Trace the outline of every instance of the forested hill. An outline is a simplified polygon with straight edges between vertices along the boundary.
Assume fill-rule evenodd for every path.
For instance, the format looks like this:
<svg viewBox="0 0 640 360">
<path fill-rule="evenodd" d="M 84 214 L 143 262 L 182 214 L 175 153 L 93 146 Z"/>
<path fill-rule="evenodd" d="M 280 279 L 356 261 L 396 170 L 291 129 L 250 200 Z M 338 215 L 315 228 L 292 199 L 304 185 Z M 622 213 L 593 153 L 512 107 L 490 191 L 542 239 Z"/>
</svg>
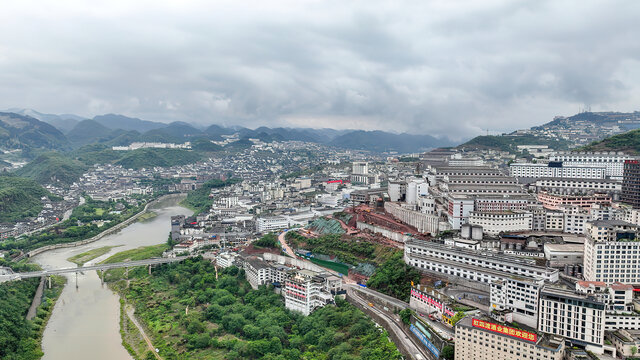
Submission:
<svg viewBox="0 0 640 360">
<path fill-rule="evenodd" d="M 57 199 L 53 195 L 33 180 L 14 176 L 8 176 L 2 175 L 0 178 L 0 222 L 11 222 L 38 215 L 43 207 L 41 198 L 46 196 L 52 199 Z"/>
<path fill-rule="evenodd" d="M 576 150 L 579 151 L 623 151 L 627 153 L 636 155 L 640 153 L 640 129 L 637 129 L 606 138 L 600 141 L 595 142 Z"/>
<path fill-rule="evenodd" d="M 70 158 L 60 153 L 50 152 L 41 155 L 23 167 L 15 171 L 16 175 L 32 179 L 41 184 L 48 184 L 69 185 L 76 181 L 88 168 L 85 164 Z"/>
<path fill-rule="evenodd" d="M 567 150 L 570 143 L 563 139 L 532 135 L 530 134 L 525 134 L 523 135 L 511 135 L 493 136 L 495 135 L 478 136 L 457 147 L 458 149 L 473 150 L 490 150 L 505 151 L 513 153 L 517 152 L 517 145 L 546 145 L 553 149 L 562 150 Z"/>
</svg>

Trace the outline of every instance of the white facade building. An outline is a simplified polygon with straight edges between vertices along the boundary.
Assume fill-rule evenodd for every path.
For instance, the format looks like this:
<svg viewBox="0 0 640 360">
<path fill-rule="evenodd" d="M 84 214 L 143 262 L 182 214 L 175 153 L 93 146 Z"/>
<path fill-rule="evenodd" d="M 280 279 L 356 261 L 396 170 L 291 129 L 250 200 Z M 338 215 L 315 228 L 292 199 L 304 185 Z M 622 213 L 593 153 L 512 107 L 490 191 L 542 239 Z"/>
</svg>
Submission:
<svg viewBox="0 0 640 360">
<path fill-rule="evenodd" d="M 486 212 L 472 211 L 469 215 L 469 224 L 473 225 L 482 226 L 484 232 L 491 235 L 496 235 L 500 233 L 523 231 L 527 231 L 532 229 L 532 213 L 527 211 L 517 210 L 511 211 L 498 211 Z"/>
<path fill-rule="evenodd" d="M 606 175 L 606 168 L 603 166 L 586 166 L 582 167 L 574 166 L 549 166 L 549 164 L 537 163 L 512 163 L 510 166 L 510 172 L 511 176 L 529 178 L 570 178 L 593 179 L 604 179 Z"/>
<path fill-rule="evenodd" d="M 606 176 L 613 178 L 622 179 L 624 170 L 624 164 L 625 160 L 631 160 L 632 157 L 621 152 L 562 152 L 550 156 L 550 161 L 560 161 L 569 166 L 604 166 L 606 170 Z"/>
<path fill-rule="evenodd" d="M 256 230 L 263 233 L 272 231 L 285 229 L 289 227 L 289 221 L 287 218 L 280 216 L 274 217 L 261 217 L 256 220 Z"/>
<path fill-rule="evenodd" d="M 586 232 L 584 259 L 584 276 L 586 281 L 599 281 L 609 284 L 617 282 L 625 284 L 640 284 L 640 242 L 637 237 L 638 233 L 638 226 L 619 220 L 598 220 L 587 223 L 585 232 Z"/>
</svg>

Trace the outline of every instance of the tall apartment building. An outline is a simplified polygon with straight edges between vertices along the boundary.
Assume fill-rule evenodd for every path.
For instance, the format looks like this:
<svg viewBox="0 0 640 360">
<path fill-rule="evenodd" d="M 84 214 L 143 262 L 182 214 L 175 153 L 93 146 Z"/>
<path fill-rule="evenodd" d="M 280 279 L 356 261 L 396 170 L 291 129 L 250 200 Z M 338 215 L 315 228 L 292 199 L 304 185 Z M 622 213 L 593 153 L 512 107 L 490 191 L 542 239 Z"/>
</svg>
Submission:
<svg viewBox="0 0 640 360">
<path fill-rule="evenodd" d="M 621 179 L 623 175 L 624 163 L 628 160 L 632 159 L 630 156 L 621 152 L 560 152 L 549 157 L 550 161 L 564 162 L 562 163 L 569 166 L 604 166 L 606 170 L 606 176 L 608 177 Z"/>
<path fill-rule="evenodd" d="M 541 335 L 532 330 L 525 330 L 506 323 L 502 323 L 487 317 L 478 317 L 466 316 L 455 325 L 455 360 L 562 360 L 565 353 L 564 339 L 555 336 Z"/>
<path fill-rule="evenodd" d="M 551 286 L 545 286 L 540 293 L 538 330 L 545 333 L 564 337 L 573 343 L 583 346 L 588 350 L 601 354 L 604 343 L 605 319 L 605 304 L 599 299 L 592 295 L 580 294 L 571 289 Z"/>
<path fill-rule="evenodd" d="M 624 221 L 616 220 L 598 220 L 587 223 L 585 230 L 586 234 L 584 260 L 584 276 L 586 281 L 601 281 L 608 284 L 619 282 L 626 284 L 640 284 L 640 241 L 638 241 L 638 226 Z"/>
<path fill-rule="evenodd" d="M 490 301 L 492 309 L 503 311 L 505 310 L 511 313 L 513 321 L 535 328 L 538 321 L 538 299 L 539 293 L 544 284 L 544 279 L 540 278 L 509 276 L 491 283 L 490 296 Z"/>
<path fill-rule="evenodd" d="M 359 175 L 368 175 L 369 173 L 368 162 L 353 162 L 352 165 L 352 174 Z"/>
<path fill-rule="evenodd" d="M 632 206 L 634 208 L 640 208 L 640 164 L 638 160 L 626 160 L 624 163 L 624 167 L 622 189 L 621 201 Z"/>
<path fill-rule="evenodd" d="M 454 230 L 460 229 L 461 225 L 466 224 L 468 221 L 469 214 L 474 210 L 474 206 L 475 202 L 473 198 L 463 195 L 450 195 L 448 198 L 448 219 L 449 223 Z"/>
<path fill-rule="evenodd" d="M 299 270 L 288 277 L 285 281 L 285 285 L 282 292 L 285 302 L 285 307 L 290 310 L 300 312 L 306 316 L 313 312 L 316 308 L 321 307 L 333 302 L 333 295 L 327 286 L 326 279 L 322 277 L 316 272 L 309 270 Z"/>
</svg>

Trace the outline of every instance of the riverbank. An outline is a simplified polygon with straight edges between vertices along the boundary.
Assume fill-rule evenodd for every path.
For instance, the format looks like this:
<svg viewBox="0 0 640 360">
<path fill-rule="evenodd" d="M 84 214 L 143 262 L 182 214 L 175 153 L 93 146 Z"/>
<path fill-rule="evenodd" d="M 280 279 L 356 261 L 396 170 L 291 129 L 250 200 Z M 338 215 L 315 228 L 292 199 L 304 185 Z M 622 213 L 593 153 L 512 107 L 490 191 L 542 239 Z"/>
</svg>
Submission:
<svg viewBox="0 0 640 360">
<path fill-rule="evenodd" d="M 147 203 L 143 209 L 139 212 L 126 219 L 121 222 L 90 238 L 68 243 L 56 244 L 44 246 L 30 251 L 21 255 L 14 260 L 16 262 L 26 258 L 30 258 L 39 254 L 52 250 L 63 248 L 68 248 L 80 246 L 94 242 L 106 236 L 116 232 L 138 220 L 143 215 L 153 206 L 162 202 L 165 201 L 177 199 L 186 198 L 187 195 L 183 193 L 177 194 L 168 194 L 160 197 Z"/>
<path fill-rule="evenodd" d="M 42 344 L 44 355 L 42 360 L 82 360 L 86 359 L 99 360 L 134 360 L 122 343 L 119 296 L 104 285 L 96 271 L 88 271 L 67 277 L 69 284 L 64 289 L 44 332 Z M 147 221 L 137 221 L 117 232 L 104 237 L 93 243 L 71 248 L 62 248 L 41 253 L 30 260 L 47 269 L 77 266 L 66 259 L 103 247 L 113 247 L 109 252 L 93 259 L 86 263 L 98 263 L 116 254 L 141 247 L 153 246 L 165 244 L 171 227 L 170 222 L 171 217 L 177 215 L 191 215 L 190 211 L 176 204 L 182 197 L 149 206 L 158 216 Z M 130 268 L 130 273 L 141 271 L 147 273 L 147 268 Z"/>
</svg>

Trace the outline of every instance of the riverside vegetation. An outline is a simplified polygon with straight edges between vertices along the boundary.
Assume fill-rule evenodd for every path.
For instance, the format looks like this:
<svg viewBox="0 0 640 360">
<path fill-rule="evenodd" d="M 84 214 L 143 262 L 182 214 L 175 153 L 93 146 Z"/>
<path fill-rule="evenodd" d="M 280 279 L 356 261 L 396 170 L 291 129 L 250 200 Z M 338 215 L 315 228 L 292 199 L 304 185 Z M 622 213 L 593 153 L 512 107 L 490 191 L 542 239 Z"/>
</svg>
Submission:
<svg viewBox="0 0 640 360">
<path fill-rule="evenodd" d="M 19 238 L 10 238 L 0 243 L 0 250 L 13 250 L 20 249 L 24 251 L 29 251 L 36 248 L 47 245 L 72 242 L 87 239 L 124 221 L 130 217 L 143 210 L 146 202 L 140 202 L 140 205 L 132 205 L 123 200 L 106 202 L 93 200 L 86 196 L 86 203 L 75 208 L 72 212 L 70 218 L 44 231 L 32 235 Z"/>
<path fill-rule="evenodd" d="M 216 271 L 211 263 L 201 258 L 192 258 L 180 263 L 166 264 L 153 268 L 151 275 L 143 268 L 130 269 L 128 282 L 112 271 L 107 272 L 106 279 L 114 290 L 118 291 L 125 302 L 134 306 L 137 316 L 145 326 L 147 335 L 151 338 L 161 357 L 165 359 L 246 359 L 250 358 L 281 359 L 400 359 L 400 354 L 393 343 L 389 340 L 385 331 L 378 327 L 361 311 L 338 297 L 335 306 L 325 306 L 306 317 L 285 309 L 281 295 L 275 293 L 272 288 L 263 286 L 254 291 L 245 279 L 243 270 L 233 267 Z M 132 339 L 132 343 L 124 346 L 138 358 L 150 358 L 154 355 L 140 344 L 140 335 L 123 333 L 123 340 Z M 133 329 L 130 323 L 125 329 Z"/>
<path fill-rule="evenodd" d="M 33 320 L 27 320 L 26 317 L 40 280 L 36 278 L 0 283 L 0 359 L 7 360 L 34 360 L 42 358 L 41 341 L 43 332 L 54 305 L 64 286 L 66 278 L 55 275 L 52 279 L 52 286 L 51 290 L 45 286 L 41 303 Z M 7 266 L 12 267 L 14 271 L 31 271 L 39 269 L 36 265 L 8 262 L 0 259 L 0 266 Z"/>
</svg>

